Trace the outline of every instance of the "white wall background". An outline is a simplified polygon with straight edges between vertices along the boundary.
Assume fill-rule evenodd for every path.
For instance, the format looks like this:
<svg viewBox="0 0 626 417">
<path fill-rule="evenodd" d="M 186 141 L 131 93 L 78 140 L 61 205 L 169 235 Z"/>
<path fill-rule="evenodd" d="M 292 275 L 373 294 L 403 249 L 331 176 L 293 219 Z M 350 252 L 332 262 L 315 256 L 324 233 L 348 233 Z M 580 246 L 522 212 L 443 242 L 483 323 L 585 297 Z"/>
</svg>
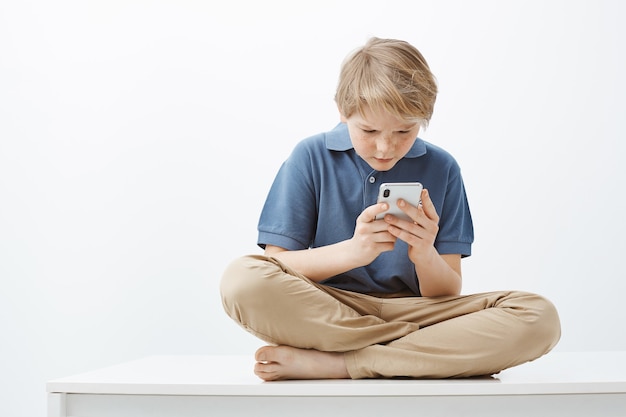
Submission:
<svg viewBox="0 0 626 417">
<path fill-rule="evenodd" d="M 626 7 L 621 1 L 306 1 L 86 1 L 2 0 L 0 8 L 0 416 L 45 415 L 45 381 L 153 354 L 250 354 L 261 344 L 225 317 L 218 296 L 218 282 L 226 263 L 240 255 L 259 252 L 255 245 L 257 216 L 276 170 L 298 139 L 331 128 L 337 121 L 333 95 L 341 59 L 371 36 L 403 38 L 417 46 L 426 56 L 439 81 L 441 91 L 431 125 L 423 137 L 451 151 L 462 165 L 473 211 L 477 237 L 473 256 L 464 262 L 465 292 L 518 288 L 542 293 L 554 300 L 562 315 L 563 335 L 558 351 L 626 350 L 623 320 L 625 225 L 625 142 L 626 52 L 624 48 Z"/>
</svg>

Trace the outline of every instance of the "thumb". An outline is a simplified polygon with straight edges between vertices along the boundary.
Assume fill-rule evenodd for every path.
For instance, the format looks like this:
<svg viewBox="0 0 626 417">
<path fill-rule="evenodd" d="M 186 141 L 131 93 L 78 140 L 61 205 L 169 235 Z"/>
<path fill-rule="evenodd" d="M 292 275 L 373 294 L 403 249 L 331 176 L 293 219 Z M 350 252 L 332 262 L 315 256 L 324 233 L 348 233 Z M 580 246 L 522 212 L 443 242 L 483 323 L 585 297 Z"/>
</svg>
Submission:
<svg viewBox="0 0 626 417">
<path fill-rule="evenodd" d="M 384 203 L 377 203 L 373 205 L 368 207 L 361 213 L 357 219 L 357 221 L 366 222 L 371 222 L 375 220 L 377 215 L 381 214 L 388 210 L 389 208 L 388 204 L 383 202 Z"/>
<path fill-rule="evenodd" d="M 421 200 L 422 207 L 426 216 L 432 220 L 436 220 L 438 223 L 439 217 L 435 207 L 430 197 L 429 193 L 427 189 L 423 189 L 421 195 Z"/>
</svg>

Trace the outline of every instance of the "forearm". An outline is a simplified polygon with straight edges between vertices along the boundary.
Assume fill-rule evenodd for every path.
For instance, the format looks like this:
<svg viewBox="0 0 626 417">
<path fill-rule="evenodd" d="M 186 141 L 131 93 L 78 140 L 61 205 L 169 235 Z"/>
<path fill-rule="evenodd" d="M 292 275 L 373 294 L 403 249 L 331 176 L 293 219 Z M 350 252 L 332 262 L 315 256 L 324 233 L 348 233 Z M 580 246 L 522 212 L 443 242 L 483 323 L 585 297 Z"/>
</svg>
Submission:
<svg viewBox="0 0 626 417">
<path fill-rule="evenodd" d="M 348 249 L 349 241 L 344 241 L 331 245 L 310 249 L 290 251 L 274 246 L 268 246 L 265 251 L 265 255 L 274 257 L 308 278 L 316 282 L 319 282 L 352 269 L 361 266 L 360 261 L 351 256 L 352 251 Z"/>
<path fill-rule="evenodd" d="M 415 267 L 419 280 L 420 291 L 422 296 L 430 297 L 460 294 L 462 286 L 462 279 L 460 267 L 460 255 L 440 255 L 433 246 L 432 251 L 416 260 Z"/>
</svg>

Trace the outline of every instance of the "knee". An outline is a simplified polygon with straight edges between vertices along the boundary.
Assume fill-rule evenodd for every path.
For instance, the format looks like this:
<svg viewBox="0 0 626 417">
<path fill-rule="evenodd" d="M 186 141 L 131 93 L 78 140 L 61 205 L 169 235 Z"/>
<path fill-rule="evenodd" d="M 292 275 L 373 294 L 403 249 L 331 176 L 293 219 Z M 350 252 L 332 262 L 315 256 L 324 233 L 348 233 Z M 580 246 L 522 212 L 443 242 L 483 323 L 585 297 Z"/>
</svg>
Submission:
<svg viewBox="0 0 626 417">
<path fill-rule="evenodd" d="M 236 321 L 241 322 L 242 318 L 242 307 L 250 308 L 259 303 L 265 298 L 262 291 L 267 291 L 268 287 L 263 277 L 267 275 L 269 270 L 277 266 L 264 256 L 250 255 L 236 259 L 229 264 L 223 273 L 220 285 L 220 292 L 223 306 L 227 314 Z"/>
<path fill-rule="evenodd" d="M 533 338 L 539 345 L 543 345 L 546 353 L 552 349 L 558 342 L 561 336 L 561 327 L 559 315 L 556 307 L 551 301 L 544 297 L 536 294 L 526 294 L 526 298 L 529 299 L 528 307 L 529 305 L 528 313 L 531 318 L 529 321 L 532 325 L 530 327 Z"/>
<path fill-rule="evenodd" d="M 561 327 L 559 315 L 555 305 L 547 299 L 542 297 L 544 307 L 543 310 L 543 316 L 542 320 L 545 327 L 543 331 L 547 341 L 549 342 L 548 350 L 550 350 L 557 344 L 560 339 L 561 335 Z"/>
</svg>

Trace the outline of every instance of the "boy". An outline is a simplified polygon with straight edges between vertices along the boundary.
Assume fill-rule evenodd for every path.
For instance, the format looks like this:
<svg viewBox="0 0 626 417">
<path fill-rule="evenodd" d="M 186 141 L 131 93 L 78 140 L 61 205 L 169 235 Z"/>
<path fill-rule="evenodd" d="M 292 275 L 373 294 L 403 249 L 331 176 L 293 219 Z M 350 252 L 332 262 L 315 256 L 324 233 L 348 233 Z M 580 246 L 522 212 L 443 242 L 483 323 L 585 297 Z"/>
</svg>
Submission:
<svg viewBox="0 0 626 417">
<path fill-rule="evenodd" d="M 225 271 L 220 287 L 225 311 L 244 328 L 270 344 L 256 351 L 255 373 L 264 380 L 296 379 L 404 377 L 429 378 L 461 377 L 490 374 L 540 357 L 554 347 L 560 336 L 559 317 L 552 303 L 537 295 L 518 291 L 498 292 L 461 296 L 461 258 L 470 255 L 474 229 L 458 164 L 447 152 L 417 137 L 432 116 L 437 90 L 435 79 L 421 53 L 405 41 L 372 38 L 343 63 L 335 99 L 342 121 L 334 130 L 301 141 L 278 172 L 260 217 L 258 244 L 266 250 L 264 256 L 248 256 L 234 261 Z M 376 203 L 379 185 L 384 182 L 418 182 L 424 185 L 419 206 L 413 206 L 400 199 L 397 204 L 413 221 L 404 220 L 388 214 L 378 221 L 375 217 L 388 209 L 386 203 Z"/>
</svg>

